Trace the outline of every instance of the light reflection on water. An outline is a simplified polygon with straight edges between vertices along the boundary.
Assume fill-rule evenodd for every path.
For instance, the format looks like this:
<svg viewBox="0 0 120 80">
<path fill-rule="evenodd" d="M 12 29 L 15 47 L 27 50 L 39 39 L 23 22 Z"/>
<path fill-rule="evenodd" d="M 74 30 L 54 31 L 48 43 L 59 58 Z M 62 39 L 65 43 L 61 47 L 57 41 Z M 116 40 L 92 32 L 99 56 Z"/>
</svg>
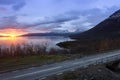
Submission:
<svg viewBox="0 0 120 80">
<path fill-rule="evenodd" d="M 61 48 L 56 45 L 56 44 L 60 42 L 66 41 L 70 41 L 71 39 L 67 37 L 59 37 L 51 36 L 53 37 L 49 36 L 44 36 L 40 37 L 0 37 L 0 46 L 5 47 L 10 47 L 11 45 L 24 44 L 31 44 L 36 45 L 47 46 L 47 48 Z"/>
</svg>

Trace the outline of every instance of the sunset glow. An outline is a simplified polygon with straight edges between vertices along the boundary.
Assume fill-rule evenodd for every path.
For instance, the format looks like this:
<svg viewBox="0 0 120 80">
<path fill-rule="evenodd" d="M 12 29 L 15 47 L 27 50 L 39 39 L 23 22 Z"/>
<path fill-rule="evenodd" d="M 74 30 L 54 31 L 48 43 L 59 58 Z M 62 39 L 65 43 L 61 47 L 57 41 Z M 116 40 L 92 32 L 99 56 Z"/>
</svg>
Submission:
<svg viewBox="0 0 120 80">
<path fill-rule="evenodd" d="M 0 30 L 0 36 L 7 37 L 15 37 L 19 36 L 23 34 L 25 34 L 25 32 L 21 30 L 17 29 L 3 29 L 5 30 Z"/>
</svg>

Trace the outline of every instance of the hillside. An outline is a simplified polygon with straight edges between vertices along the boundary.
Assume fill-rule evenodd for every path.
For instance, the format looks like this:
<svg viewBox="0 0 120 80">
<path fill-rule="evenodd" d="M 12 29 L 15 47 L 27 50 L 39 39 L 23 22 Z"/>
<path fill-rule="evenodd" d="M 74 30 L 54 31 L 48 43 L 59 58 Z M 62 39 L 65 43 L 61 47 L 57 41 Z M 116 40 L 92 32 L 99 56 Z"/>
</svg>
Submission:
<svg viewBox="0 0 120 80">
<path fill-rule="evenodd" d="M 110 38 L 119 37 L 120 35 L 120 10 L 117 11 L 110 16 L 106 19 L 97 25 L 93 28 L 89 30 L 82 33 L 80 33 L 76 35 L 72 35 L 71 37 L 75 39 L 89 39 L 104 38 Z"/>
</svg>

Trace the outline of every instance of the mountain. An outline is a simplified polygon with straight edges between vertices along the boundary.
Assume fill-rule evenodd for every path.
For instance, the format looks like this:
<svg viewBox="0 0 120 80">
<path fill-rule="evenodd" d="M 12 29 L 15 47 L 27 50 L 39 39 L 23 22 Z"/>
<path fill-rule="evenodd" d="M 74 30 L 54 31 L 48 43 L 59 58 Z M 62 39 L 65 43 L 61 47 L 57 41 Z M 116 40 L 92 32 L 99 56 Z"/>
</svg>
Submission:
<svg viewBox="0 0 120 80">
<path fill-rule="evenodd" d="M 69 36 L 74 34 L 76 33 L 57 33 L 52 32 L 48 33 L 30 33 L 22 35 L 23 36 Z"/>
<path fill-rule="evenodd" d="M 91 29 L 82 33 L 76 34 L 77 35 L 72 35 L 71 38 L 78 39 L 90 39 L 105 38 L 109 38 L 120 37 L 120 10 L 117 11 L 110 16 L 106 19 Z"/>
</svg>

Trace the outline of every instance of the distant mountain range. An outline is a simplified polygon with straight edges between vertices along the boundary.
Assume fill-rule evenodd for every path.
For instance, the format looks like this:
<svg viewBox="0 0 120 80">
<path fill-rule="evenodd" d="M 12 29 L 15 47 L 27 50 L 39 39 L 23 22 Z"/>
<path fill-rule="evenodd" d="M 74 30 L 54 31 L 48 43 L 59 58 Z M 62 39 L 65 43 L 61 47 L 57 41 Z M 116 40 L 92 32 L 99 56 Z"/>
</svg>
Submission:
<svg viewBox="0 0 120 80">
<path fill-rule="evenodd" d="M 48 33 L 30 33 L 22 35 L 23 36 L 68 36 L 78 34 L 76 33 L 59 33 L 52 32 Z"/>
<path fill-rule="evenodd" d="M 75 35 L 72 35 L 71 38 L 80 39 L 89 39 L 104 38 L 109 38 L 120 37 L 120 10 L 117 11 L 110 16 L 106 19 L 97 25 L 93 28 L 89 30 L 82 33 L 79 33 Z"/>
</svg>

